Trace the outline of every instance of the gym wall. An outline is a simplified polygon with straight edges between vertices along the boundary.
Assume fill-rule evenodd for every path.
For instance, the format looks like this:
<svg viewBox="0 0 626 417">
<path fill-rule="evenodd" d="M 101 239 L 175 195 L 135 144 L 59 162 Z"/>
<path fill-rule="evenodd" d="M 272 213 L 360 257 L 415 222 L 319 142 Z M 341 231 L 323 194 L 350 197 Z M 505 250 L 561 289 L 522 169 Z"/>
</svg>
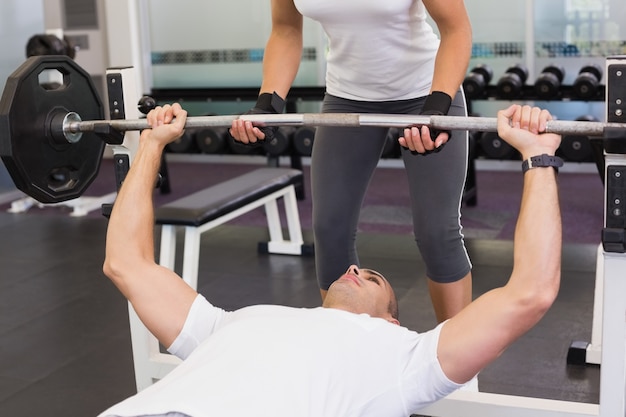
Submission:
<svg viewBox="0 0 626 417">
<path fill-rule="evenodd" d="M 0 88 L 4 88 L 4 80 L 25 60 L 25 51 L 27 40 L 35 33 L 39 33 L 43 32 L 44 26 L 43 8 L 41 6 L 41 0 L 4 0 L 0 2 L 0 47 L 3 51 L 2 59 L 0 59 Z M 0 163 L 0 196 L 3 192 L 15 189 L 14 185 L 7 172 L 4 164 Z"/>
<path fill-rule="evenodd" d="M 147 4 L 149 32 L 151 46 L 152 78 L 153 87 L 169 89 L 186 88 L 224 88 L 259 87 L 262 79 L 262 62 L 264 49 L 271 30 L 271 18 L 270 1 L 242 0 L 231 2 L 179 0 L 176 10 L 172 10 L 170 3 L 165 0 L 150 0 Z M 293 86 L 323 86 L 325 77 L 325 62 L 326 40 L 319 24 L 305 18 L 303 38 L 303 57 Z M 220 101 L 212 103 L 196 103 L 198 108 L 188 107 L 200 114 L 214 113 L 221 114 L 234 114 L 246 111 L 254 102 L 232 102 Z M 299 106 L 298 112 L 319 111 L 319 105 L 310 103 Z"/>
<path fill-rule="evenodd" d="M 225 86 L 256 87 L 260 85 L 263 51 L 271 29 L 270 1 L 242 0 L 231 2 L 178 0 L 176 10 L 172 10 L 171 3 L 165 0 L 149 0 L 148 5 L 153 72 L 153 84 L 155 88 L 198 87 L 221 87 Z M 324 40 L 319 25 L 307 19 L 304 30 L 304 50 L 301 66 L 294 85 L 321 86 L 324 82 Z"/>
<path fill-rule="evenodd" d="M 25 60 L 25 51 L 27 40 L 35 33 L 41 33 L 44 29 L 44 14 L 42 6 L 42 0 L 5 0 L 0 3 L 0 46 L 3 51 L 2 59 L 0 59 L 0 78 L 3 89 L 5 79 Z"/>
<path fill-rule="evenodd" d="M 103 4 L 101 0 L 43 0 L 44 24 L 46 31 L 61 30 L 68 40 L 78 48 L 75 61 L 91 75 L 101 97 L 106 97 L 104 81 L 104 75 L 109 64 L 107 59 L 106 24 L 104 16 Z"/>
</svg>

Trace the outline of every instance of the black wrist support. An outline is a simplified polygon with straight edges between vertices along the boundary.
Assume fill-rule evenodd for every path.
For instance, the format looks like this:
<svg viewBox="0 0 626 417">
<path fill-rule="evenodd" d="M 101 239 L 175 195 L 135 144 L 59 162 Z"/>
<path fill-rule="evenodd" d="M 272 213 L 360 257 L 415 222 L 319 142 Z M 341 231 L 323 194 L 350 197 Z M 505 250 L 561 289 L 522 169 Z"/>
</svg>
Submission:
<svg viewBox="0 0 626 417">
<path fill-rule="evenodd" d="M 255 107 L 260 110 L 270 113 L 274 113 L 278 114 L 283 112 L 285 107 L 285 100 L 280 97 L 276 92 L 270 93 L 261 93 L 258 97 Z"/>
<path fill-rule="evenodd" d="M 433 91 L 426 99 L 422 108 L 421 114 L 430 115 L 447 115 L 451 105 L 452 99 L 449 95 L 443 92 L 437 91 Z"/>
<path fill-rule="evenodd" d="M 425 115 L 447 115 L 451 105 L 452 99 L 448 94 L 440 91 L 434 91 L 428 95 L 424 103 L 420 114 Z M 450 136 L 452 132 L 445 130 L 439 130 L 430 128 L 430 133 L 431 139 L 434 141 L 441 132 L 446 132 Z"/>
<path fill-rule="evenodd" d="M 283 112 L 285 107 L 285 101 L 275 92 L 271 93 L 263 93 L 259 94 L 255 106 L 249 110 L 244 114 L 279 114 Z M 262 146 L 273 139 L 276 131 L 278 130 L 278 126 L 257 126 L 265 135 L 264 140 L 251 143 L 244 143 L 237 141 L 233 145 L 245 148 L 254 148 Z"/>
</svg>

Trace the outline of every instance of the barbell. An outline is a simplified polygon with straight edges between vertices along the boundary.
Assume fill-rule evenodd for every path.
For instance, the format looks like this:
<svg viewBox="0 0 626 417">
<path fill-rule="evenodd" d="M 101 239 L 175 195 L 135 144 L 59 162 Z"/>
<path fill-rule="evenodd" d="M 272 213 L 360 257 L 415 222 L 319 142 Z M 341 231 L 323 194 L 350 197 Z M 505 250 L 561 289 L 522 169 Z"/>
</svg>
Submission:
<svg viewBox="0 0 626 417">
<path fill-rule="evenodd" d="M 16 187 L 42 203 L 56 203 L 79 197 L 97 176 L 105 144 L 121 144 L 120 136 L 110 133 L 145 129 L 149 127 L 146 119 L 128 120 L 104 120 L 102 102 L 88 73 L 67 56 L 34 56 L 29 58 L 8 77 L 0 101 L 0 155 Z M 240 118 L 269 126 L 328 126 L 359 127 L 370 126 L 399 128 L 423 125 L 442 130 L 497 131 L 497 118 L 423 115 L 332 113 L 308 114 L 268 114 L 188 117 L 185 128 L 229 127 L 235 119 Z M 626 128 L 624 124 L 581 121 L 566 121 L 554 120 L 548 122 L 546 131 L 563 135 L 581 135 L 601 137 L 607 128 Z M 47 80 L 50 73 L 57 74 L 57 86 L 50 86 Z"/>
<path fill-rule="evenodd" d="M 216 127 L 230 127 L 233 120 L 241 119 L 268 126 L 323 126 L 346 127 L 390 127 L 401 128 L 409 126 L 425 125 L 438 130 L 444 130 L 497 131 L 497 118 L 425 115 L 385 114 L 339 113 L 306 113 L 302 114 L 289 113 L 285 114 L 264 114 L 187 117 L 185 128 Z M 145 119 L 127 120 L 99 120 L 83 121 L 78 113 L 67 113 L 58 127 L 57 131 L 62 132 L 68 142 L 73 142 L 79 140 L 82 133 L 103 130 L 109 127 L 121 131 L 143 130 L 150 127 Z M 606 127 L 625 128 L 624 124 L 618 123 L 609 123 L 552 120 L 547 122 L 546 132 L 573 135 L 602 136 Z"/>
</svg>

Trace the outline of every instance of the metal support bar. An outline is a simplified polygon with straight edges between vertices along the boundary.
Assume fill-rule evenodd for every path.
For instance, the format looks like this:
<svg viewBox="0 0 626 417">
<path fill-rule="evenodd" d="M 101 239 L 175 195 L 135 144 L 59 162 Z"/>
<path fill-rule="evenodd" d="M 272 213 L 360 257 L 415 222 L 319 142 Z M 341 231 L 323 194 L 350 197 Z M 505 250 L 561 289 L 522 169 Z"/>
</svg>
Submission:
<svg viewBox="0 0 626 417">
<path fill-rule="evenodd" d="M 239 118 L 268 126 L 306 126 L 373 127 L 396 127 L 401 128 L 409 126 L 423 125 L 442 130 L 497 131 L 497 118 L 448 116 L 409 115 L 389 114 L 331 113 L 316 113 L 294 114 L 285 114 L 229 115 L 221 116 L 204 116 L 188 117 L 185 128 L 216 127 L 230 127 L 233 121 Z M 62 130 L 67 137 L 71 137 L 75 142 L 75 136 L 81 132 L 96 131 L 106 126 L 120 131 L 139 130 L 146 129 L 150 127 L 145 119 L 130 120 L 112 120 L 82 121 L 78 115 L 73 115 L 64 118 Z M 579 121 L 568 121 L 552 120 L 547 123 L 546 132 L 564 135 L 580 135 L 601 137 L 606 128 L 625 129 L 626 125 L 621 123 L 610 123 Z"/>
</svg>

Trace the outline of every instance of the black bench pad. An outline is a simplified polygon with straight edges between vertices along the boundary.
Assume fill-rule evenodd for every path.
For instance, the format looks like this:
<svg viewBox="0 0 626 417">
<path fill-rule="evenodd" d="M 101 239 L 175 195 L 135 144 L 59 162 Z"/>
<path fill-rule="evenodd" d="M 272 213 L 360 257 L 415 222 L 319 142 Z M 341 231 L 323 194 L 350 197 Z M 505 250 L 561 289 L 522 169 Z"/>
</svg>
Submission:
<svg viewBox="0 0 626 417">
<path fill-rule="evenodd" d="M 166 224 L 190 226 L 199 226 L 220 217 L 283 188 L 292 184 L 296 185 L 302 184 L 303 178 L 302 172 L 296 169 L 267 167 L 258 169 L 215 185 L 166 204 L 155 209 L 155 220 L 157 224 Z"/>
</svg>

